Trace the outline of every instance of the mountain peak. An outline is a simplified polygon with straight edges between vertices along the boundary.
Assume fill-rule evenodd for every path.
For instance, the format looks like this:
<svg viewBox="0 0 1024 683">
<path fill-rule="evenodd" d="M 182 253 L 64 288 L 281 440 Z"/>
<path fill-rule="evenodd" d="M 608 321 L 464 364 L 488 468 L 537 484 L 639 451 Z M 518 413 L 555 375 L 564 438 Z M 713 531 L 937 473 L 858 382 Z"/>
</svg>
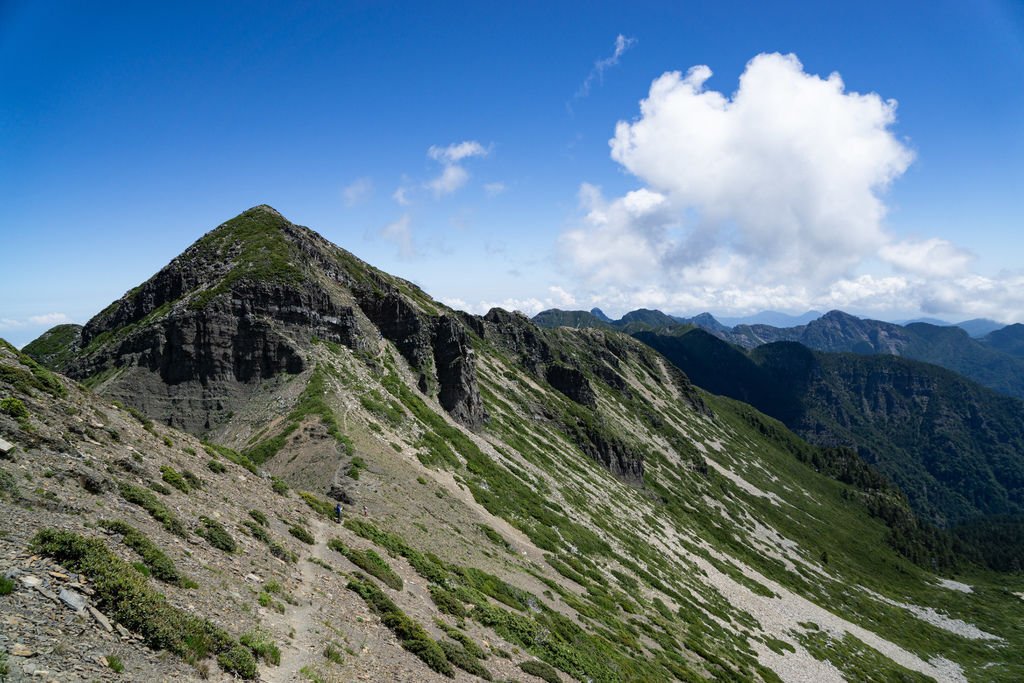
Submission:
<svg viewBox="0 0 1024 683">
<path fill-rule="evenodd" d="M 259 204 L 248 209 L 242 214 L 259 213 L 265 213 L 282 218 L 284 218 L 280 212 L 273 207 L 267 204 Z"/>
</svg>

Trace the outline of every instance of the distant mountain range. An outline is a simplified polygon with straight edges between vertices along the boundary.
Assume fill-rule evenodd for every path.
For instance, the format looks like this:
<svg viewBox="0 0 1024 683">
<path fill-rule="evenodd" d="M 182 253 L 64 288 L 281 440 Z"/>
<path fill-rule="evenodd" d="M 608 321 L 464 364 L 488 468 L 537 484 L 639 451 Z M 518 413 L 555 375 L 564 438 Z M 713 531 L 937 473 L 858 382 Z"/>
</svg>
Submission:
<svg viewBox="0 0 1024 683">
<path fill-rule="evenodd" d="M 533 320 L 541 326 L 604 327 L 632 333 L 645 329 L 668 333 L 679 333 L 691 327 L 698 327 L 726 341 L 746 349 L 752 349 L 764 344 L 782 341 L 796 341 L 811 349 L 832 352 L 850 352 L 864 355 L 890 354 L 934 364 L 949 369 L 996 391 L 1024 399 L 1024 325 L 1014 324 L 990 331 L 977 340 L 961 327 L 915 322 L 905 325 L 864 319 L 839 311 L 831 311 L 805 324 L 783 327 L 761 324 L 742 324 L 729 327 L 707 313 L 690 318 L 672 316 L 656 310 L 640 309 L 628 313 L 616 321 L 604 319 L 583 311 L 564 311 L 553 309 L 538 314 Z"/>
</svg>

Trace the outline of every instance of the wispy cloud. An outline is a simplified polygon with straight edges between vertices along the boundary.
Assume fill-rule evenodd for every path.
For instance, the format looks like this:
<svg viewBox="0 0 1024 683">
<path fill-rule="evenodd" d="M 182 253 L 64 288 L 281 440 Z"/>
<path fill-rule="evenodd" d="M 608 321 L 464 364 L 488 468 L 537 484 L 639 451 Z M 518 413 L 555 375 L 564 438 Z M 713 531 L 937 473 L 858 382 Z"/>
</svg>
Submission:
<svg viewBox="0 0 1024 683">
<path fill-rule="evenodd" d="M 469 173 L 460 163 L 467 159 L 477 157 L 486 157 L 490 150 L 476 141 L 464 141 L 459 143 L 454 143 L 445 147 L 431 146 L 427 153 L 428 157 L 442 164 L 443 169 L 440 175 L 426 183 L 426 187 L 432 191 L 437 198 L 454 192 L 464 186 L 469 178 Z"/>
<path fill-rule="evenodd" d="M 617 65 L 623 54 L 636 44 L 636 39 L 619 34 L 615 39 L 614 50 L 611 56 L 596 61 L 587 76 L 574 95 L 573 100 L 584 98 L 588 96 L 595 82 L 603 84 L 603 75 L 606 70 Z"/>
<path fill-rule="evenodd" d="M 484 185 L 484 190 L 488 197 L 494 197 L 503 193 L 506 189 L 505 183 L 501 182 L 492 182 Z"/>
<path fill-rule="evenodd" d="M 405 214 L 397 220 L 382 227 L 378 233 L 382 238 L 393 243 L 397 247 L 399 256 L 406 259 L 414 258 L 419 254 L 414 242 L 411 226 L 411 218 L 409 214 Z"/>
<path fill-rule="evenodd" d="M 441 298 L 442 302 L 452 308 L 478 314 L 483 314 L 495 307 L 510 311 L 519 311 L 531 316 L 550 308 L 575 306 L 578 302 L 574 295 L 559 285 L 552 285 L 547 288 L 547 295 L 539 297 L 513 298 L 508 298 L 501 300 L 481 300 L 472 302 L 456 297 Z"/>
<path fill-rule="evenodd" d="M 431 146 L 428 150 L 428 157 L 446 164 L 456 163 L 466 158 L 479 156 L 483 157 L 488 155 L 488 150 L 476 141 L 464 141 L 460 143 L 454 143 L 445 147 Z"/>
<path fill-rule="evenodd" d="M 70 318 L 66 314 L 57 312 L 43 314 L 30 316 L 26 319 L 0 318 L 0 329 L 6 330 L 13 329 L 19 329 L 29 327 L 49 327 L 59 324 L 71 322 Z"/>
<path fill-rule="evenodd" d="M 408 197 L 409 188 L 405 186 L 400 186 L 391 195 L 394 201 L 401 206 L 407 206 L 412 202 Z"/>
<path fill-rule="evenodd" d="M 372 194 L 374 188 L 372 180 L 367 177 L 362 177 L 357 179 L 343 189 L 342 194 L 344 202 L 347 207 L 353 207 L 367 200 Z"/>
</svg>

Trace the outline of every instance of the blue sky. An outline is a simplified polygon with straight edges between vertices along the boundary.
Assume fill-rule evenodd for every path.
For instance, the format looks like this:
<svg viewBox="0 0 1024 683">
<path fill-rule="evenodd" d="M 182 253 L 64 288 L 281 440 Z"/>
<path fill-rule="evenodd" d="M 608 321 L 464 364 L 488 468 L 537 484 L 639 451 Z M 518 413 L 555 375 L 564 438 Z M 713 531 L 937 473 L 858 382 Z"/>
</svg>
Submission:
<svg viewBox="0 0 1024 683">
<path fill-rule="evenodd" d="M 21 346 L 56 321 L 82 322 L 146 278 L 208 230 L 250 206 L 266 202 L 382 269 L 413 280 L 438 299 L 478 313 L 495 304 L 520 309 L 601 307 L 613 315 L 644 305 L 682 314 L 837 308 L 886 319 L 913 317 L 1024 319 L 1024 6 L 1017 1 L 793 3 L 174 3 L 57 3 L 16 1 L 0 4 L 0 237 L 0 335 Z"/>
</svg>

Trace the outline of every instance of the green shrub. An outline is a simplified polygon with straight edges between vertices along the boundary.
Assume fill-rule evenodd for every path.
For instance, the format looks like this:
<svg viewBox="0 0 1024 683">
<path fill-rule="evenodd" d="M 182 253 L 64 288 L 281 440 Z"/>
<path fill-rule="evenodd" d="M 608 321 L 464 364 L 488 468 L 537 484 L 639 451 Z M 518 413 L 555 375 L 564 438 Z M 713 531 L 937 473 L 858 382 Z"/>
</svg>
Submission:
<svg viewBox="0 0 1024 683">
<path fill-rule="evenodd" d="M 447 614 L 460 618 L 464 618 L 467 614 L 465 606 L 455 593 L 435 584 L 430 584 L 428 587 L 432 600 L 441 612 Z"/>
<path fill-rule="evenodd" d="M 249 510 L 250 517 L 263 527 L 267 527 L 269 524 L 268 520 L 264 513 L 255 509 Z"/>
<path fill-rule="evenodd" d="M 153 426 L 152 420 L 138 410 L 132 407 L 126 407 L 125 410 L 143 426 L 148 431 L 155 434 Z"/>
<path fill-rule="evenodd" d="M 365 460 L 359 456 L 354 456 L 346 472 L 347 476 L 355 480 L 359 480 L 361 471 L 366 468 Z"/>
<path fill-rule="evenodd" d="M 18 359 L 28 370 L 7 365 L 0 366 L 0 380 L 11 384 L 17 391 L 28 394 L 33 389 L 37 389 L 56 397 L 62 397 L 66 395 L 66 390 L 63 384 L 56 375 L 37 363 L 34 359 L 18 350 L 5 340 L 0 339 L 0 345 L 15 355 Z"/>
<path fill-rule="evenodd" d="M 19 490 L 14 475 L 2 468 L 0 468 L 0 494 L 4 494 L 16 498 L 19 494 Z"/>
<path fill-rule="evenodd" d="M 319 497 L 309 492 L 303 491 L 298 494 L 308 506 L 318 514 L 331 521 L 335 520 L 334 504 L 327 500 Z"/>
<path fill-rule="evenodd" d="M 403 579 L 395 573 L 385 560 L 371 549 L 357 550 L 349 548 L 339 539 L 335 538 L 328 541 L 328 547 L 340 553 L 354 564 L 395 590 L 403 590 Z"/>
<path fill-rule="evenodd" d="M 289 533 L 298 540 L 306 544 L 311 545 L 315 545 L 315 539 L 311 533 L 308 530 L 301 526 L 293 524 L 289 528 Z"/>
<path fill-rule="evenodd" d="M 266 530 L 254 521 L 250 520 L 245 520 L 242 524 L 245 528 L 249 530 L 253 537 L 267 545 L 271 555 L 287 562 L 293 563 L 297 562 L 297 556 L 272 538 Z"/>
<path fill-rule="evenodd" d="M 229 461 L 239 465 L 245 468 L 254 474 L 258 473 L 257 466 L 246 456 L 239 452 L 229 448 L 208 442 L 203 442 L 204 448 L 209 455 L 218 455 Z"/>
<path fill-rule="evenodd" d="M 540 678 L 550 683 L 561 683 L 561 679 L 556 669 L 544 662 L 537 660 L 528 660 L 520 664 L 518 667 L 526 673 Z"/>
<path fill-rule="evenodd" d="M 159 482 L 154 481 L 150 481 L 146 483 L 147 487 L 165 496 L 169 495 L 172 493 L 171 489 Z"/>
<path fill-rule="evenodd" d="M 173 468 L 168 465 L 160 466 L 163 481 L 169 484 L 183 493 L 190 493 L 191 487 L 184 477 Z"/>
<path fill-rule="evenodd" d="M 508 551 L 512 551 L 512 547 L 501 534 L 491 527 L 485 524 L 478 524 L 477 526 L 492 543 Z"/>
<path fill-rule="evenodd" d="M 225 465 L 219 461 L 210 459 L 207 464 L 208 469 L 216 474 L 220 474 L 225 473 L 227 469 Z"/>
<path fill-rule="evenodd" d="M 122 496 L 127 502 L 140 506 L 148 512 L 151 516 L 162 524 L 167 531 L 181 537 L 187 537 L 187 532 L 185 526 L 174 514 L 149 491 L 126 483 L 119 483 L 119 489 Z"/>
<path fill-rule="evenodd" d="M 450 677 L 454 677 L 454 671 L 443 650 L 426 632 L 421 625 L 410 618 L 403 612 L 374 584 L 364 580 L 357 574 L 356 578 L 349 582 L 347 587 L 361 596 L 370 608 L 380 617 L 382 621 L 397 637 L 403 648 L 420 658 L 428 667 L 437 672 Z"/>
<path fill-rule="evenodd" d="M 370 390 L 369 392 L 360 396 L 360 401 L 364 408 L 370 412 L 382 418 L 392 426 L 399 426 L 405 418 L 405 414 L 401 407 L 394 400 L 386 399 L 377 390 Z"/>
<path fill-rule="evenodd" d="M 470 656 L 479 659 L 487 659 L 487 653 L 468 636 L 457 628 L 449 625 L 439 618 L 436 622 L 437 626 L 443 630 L 450 638 L 460 644 Z"/>
<path fill-rule="evenodd" d="M 166 435 L 162 437 L 163 444 L 164 443 L 167 447 L 172 448 L 174 444 L 173 441 L 170 437 Z"/>
<path fill-rule="evenodd" d="M 455 666 L 471 674 L 488 681 L 494 680 L 489 670 L 483 666 L 479 660 L 470 654 L 460 643 L 449 640 L 442 640 L 439 644 L 449 662 Z"/>
<path fill-rule="evenodd" d="M 344 658 L 341 648 L 332 642 L 326 645 L 324 652 L 324 657 L 335 664 L 343 664 Z"/>
<path fill-rule="evenodd" d="M 0 577 L 0 596 L 10 595 L 13 591 L 15 587 L 15 582 L 8 578 L 4 577 Z"/>
<path fill-rule="evenodd" d="M 283 480 L 277 477 L 272 477 L 272 482 L 271 486 L 274 493 L 282 496 L 286 495 L 289 489 L 287 483 Z"/>
<path fill-rule="evenodd" d="M 235 674 L 244 679 L 251 680 L 256 679 L 257 665 L 254 655 L 248 648 L 241 644 L 235 644 L 230 648 L 220 653 L 217 658 L 218 663 L 226 672 Z"/>
<path fill-rule="evenodd" d="M 171 606 L 162 595 L 150 588 L 146 579 L 125 562 L 112 553 L 101 540 L 82 536 L 71 532 L 48 528 L 40 530 L 30 542 L 31 550 L 55 560 L 70 570 L 84 574 L 92 583 L 96 603 L 112 620 L 141 635 L 146 644 L 155 649 L 165 649 L 194 662 L 213 654 L 228 653 L 239 647 L 237 641 L 222 629 L 208 621 Z M 226 671 L 251 679 L 255 677 L 255 662 L 247 649 L 243 648 L 252 663 L 252 668 L 243 666 L 245 661 L 229 657 L 222 664 Z"/>
<path fill-rule="evenodd" d="M 449 574 L 443 562 L 435 556 L 429 553 L 421 553 L 407 545 L 403 539 L 396 535 L 379 529 L 370 523 L 357 519 L 350 519 L 345 521 L 345 527 L 388 551 L 391 556 L 402 556 L 406 558 L 417 572 L 427 581 L 435 583 L 444 583 Z"/>
<path fill-rule="evenodd" d="M 237 549 L 237 545 L 233 538 L 224 526 L 215 520 L 203 516 L 199 518 L 200 526 L 196 531 L 197 535 L 205 539 L 214 547 L 229 553 L 233 552 Z"/>
<path fill-rule="evenodd" d="M 203 489 L 203 482 L 199 477 L 189 470 L 182 470 L 181 475 L 188 484 L 192 490 Z"/>
<path fill-rule="evenodd" d="M 180 573 L 171 559 L 154 543 L 142 532 L 122 521 L 100 520 L 99 525 L 122 536 L 122 542 L 141 556 L 145 567 L 149 570 L 153 577 L 161 581 L 189 588 L 196 587 L 195 583 Z"/>
<path fill-rule="evenodd" d="M 285 606 L 280 602 L 274 600 L 270 593 L 263 591 L 258 594 L 258 601 L 261 606 L 270 608 L 281 614 L 285 614 Z"/>
<path fill-rule="evenodd" d="M 124 665 L 121 659 L 116 655 L 107 655 L 106 659 L 108 667 L 113 671 L 118 674 L 123 673 L 124 669 Z"/>
<path fill-rule="evenodd" d="M 281 653 L 279 648 L 273 641 L 270 634 L 260 629 L 256 629 L 243 634 L 239 639 L 240 643 L 250 649 L 255 656 L 262 659 L 269 664 L 276 666 L 280 664 Z"/>
<path fill-rule="evenodd" d="M 350 438 L 342 434 L 333 411 L 324 399 L 327 388 L 325 374 L 321 368 L 317 367 L 310 376 L 307 385 L 287 418 L 287 423 L 282 431 L 247 449 L 245 455 L 254 462 L 261 464 L 273 457 L 283 448 L 289 436 L 297 430 L 304 419 L 311 415 L 318 416 L 327 429 L 328 434 L 334 438 L 343 447 L 346 454 L 351 455 L 353 451 L 353 445 Z"/>
<path fill-rule="evenodd" d="M 14 418 L 19 419 L 28 418 L 30 413 L 21 400 L 15 397 L 8 397 L 0 400 L 0 411 Z"/>
</svg>

